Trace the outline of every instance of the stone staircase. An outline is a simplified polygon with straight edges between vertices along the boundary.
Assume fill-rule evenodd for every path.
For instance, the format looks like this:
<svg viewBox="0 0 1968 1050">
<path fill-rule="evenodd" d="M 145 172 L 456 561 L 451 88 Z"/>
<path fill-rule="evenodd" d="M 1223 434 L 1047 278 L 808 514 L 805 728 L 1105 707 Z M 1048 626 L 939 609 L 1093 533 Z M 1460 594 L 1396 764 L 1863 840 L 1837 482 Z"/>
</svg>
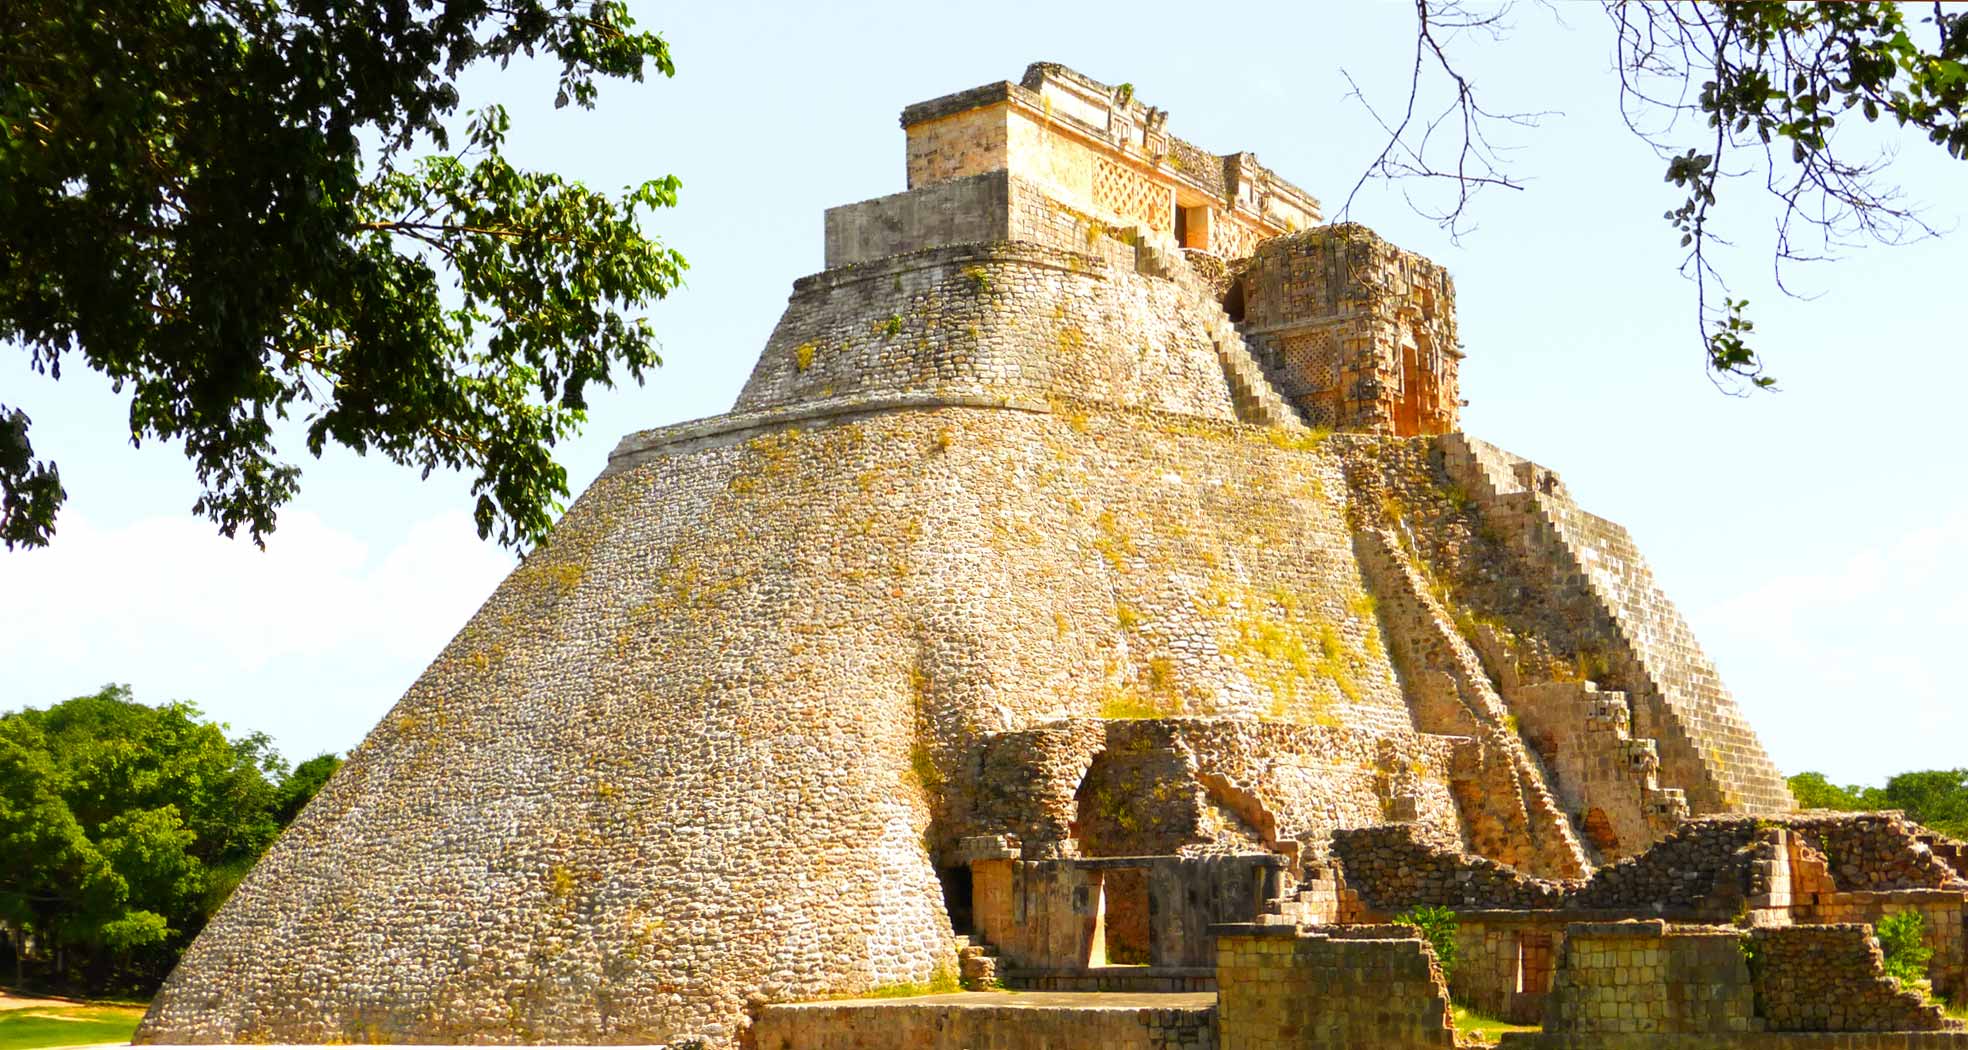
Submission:
<svg viewBox="0 0 1968 1050">
<path fill-rule="evenodd" d="M 1786 812 L 1794 806 L 1785 785 L 1679 613 L 1660 589 L 1625 529 L 1579 510 L 1553 472 L 1457 432 L 1440 438 L 1446 468 L 1478 506 L 1486 523 L 1499 531 L 1533 571 L 1546 574 L 1546 582 L 1597 610 L 1613 671 L 1630 696 L 1637 730 L 1658 742 L 1662 778 L 1683 787 L 1694 815 L 1724 812 Z"/>
<path fill-rule="evenodd" d="M 1582 877 L 1591 871 L 1590 858 L 1566 812 L 1551 789 L 1552 776 L 1511 725 L 1510 712 L 1484 668 L 1483 662 L 1405 554 L 1397 534 L 1383 528 L 1357 532 L 1354 545 L 1371 592 L 1377 600 L 1391 648 L 1408 653 L 1410 679 L 1416 683 L 1409 705 L 1416 728 L 1426 733 L 1467 738 L 1470 743 L 1454 750 L 1450 781 L 1477 853 L 1535 875 L 1557 879 Z"/>
<path fill-rule="evenodd" d="M 1335 868 L 1330 865 L 1316 863 L 1305 867 L 1295 885 L 1285 887 L 1279 896 L 1264 903 L 1260 924 L 1331 925 L 1344 921 L 1348 910 L 1342 905 L 1346 892 Z M 1353 895 L 1353 912 L 1358 910 L 1357 895 Z"/>
<path fill-rule="evenodd" d="M 1204 319 L 1230 387 L 1237 415 L 1240 421 L 1259 425 L 1302 429 L 1305 425 L 1299 411 L 1282 397 L 1243 336 L 1218 305 L 1207 302 L 1198 306 L 1198 312 Z"/>
<path fill-rule="evenodd" d="M 994 947 L 972 936 L 959 934 L 956 939 L 960 982 L 963 988 L 969 991 L 991 990 L 1000 986 L 1000 972 L 998 952 Z"/>
<path fill-rule="evenodd" d="M 1182 249 L 1165 235 L 1138 226 L 1132 228 L 1138 272 L 1172 281 L 1183 290 L 1187 308 L 1206 326 L 1229 385 L 1237 418 L 1247 424 L 1297 429 L 1306 427 L 1300 412 L 1279 393 L 1268 372 L 1244 336 L 1190 264 Z"/>
</svg>

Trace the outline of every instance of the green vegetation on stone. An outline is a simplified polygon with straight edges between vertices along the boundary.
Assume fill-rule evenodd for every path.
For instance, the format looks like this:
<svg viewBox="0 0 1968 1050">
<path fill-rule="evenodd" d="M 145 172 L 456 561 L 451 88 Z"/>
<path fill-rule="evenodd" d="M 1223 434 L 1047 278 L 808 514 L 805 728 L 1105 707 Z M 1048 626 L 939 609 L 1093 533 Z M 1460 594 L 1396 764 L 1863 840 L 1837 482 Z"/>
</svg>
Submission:
<svg viewBox="0 0 1968 1050">
<path fill-rule="evenodd" d="M 1935 831 L 1959 839 L 1968 839 L 1968 769 L 1912 771 L 1890 777 L 1883 788 L 1856 785 L 1840 786 L 1830 783 L 1822 773 L 1804 772 L 1787 778 L 1789 787 L 1800 808 L 1858 811 L 1895 809 L 1904 811 L 1909 819 Z"/>
<path fill-rule="evenodd" d="M 843 994 L 835 998 L 864 999 L 906 998 L 928 995 L 955 993 L 963 990 L 956 971 L 947 967 L 938 967 L 926 981 L 896 982 L 880 985 L 866 991 Z"/>
<path fill-rule="evenodd" d="M 1458 922 L 1455 912 L 1446 907 L 1422 905 L 1413 907 L 1394 917 L 1394 922 L 1416 927 L 1432 947 L 1445 980 L 1452 979 L 1460 948 L 1457 941 Z"/>
<path fill-rule="evenodd" d="M 1452 1004 L 1452 1013 L 1457 1036 L 1483 1043 L 1493 1043 L 1498 1035 L 1505 1032 L 1530 1032 L 1541 1031 L 1541 1026 L 1517 1024 L 1487 1015 L 1461 1004 Z"/>
<path fill-rule="evenodd" d="M 263 733 L 228 738 L 225 725 L 205 720 L 194 704 L 176 702 L 154 707 L 135 702 L 127 686 L 115 686 L 50 707 L 0 715 L 0 958 L 11 962 L 13 979 L 64 992 L 150 991 L 286 825 L 294 818 L 341 764 L 335 756 L 321 755 L 291 771 Z"/>
<path fill-rule="evenodd" d="M 1925 923 L 1920 913 L 1914 909 L 1881 918 L 1875 926 L 1875 934 L 1881 946 L 1885 972 L 1906 986 L 1926 979 L 1928 963 L 1934 951 L 1924 945 Z"/>
</svg>

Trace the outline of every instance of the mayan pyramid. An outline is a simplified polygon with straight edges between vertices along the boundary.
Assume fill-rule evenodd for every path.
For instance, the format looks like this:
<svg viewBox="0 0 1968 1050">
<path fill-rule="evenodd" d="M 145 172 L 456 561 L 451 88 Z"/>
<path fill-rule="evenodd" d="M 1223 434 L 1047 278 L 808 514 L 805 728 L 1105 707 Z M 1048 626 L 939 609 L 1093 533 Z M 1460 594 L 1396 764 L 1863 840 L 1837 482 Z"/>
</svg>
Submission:
<svg viewBox="0 0 1968 1050">
<path fill-rule="evenodd" d="M 145 1042 L 739 1042 L 758 1006 L 939 981 L 954 971 L 958 941 L 1008 905 L 977 873 L 1158 856 L 1196 877 L 1257 857 L 1260 897 L 1324 879 L 1337 832 L 1401 823 L 1418 838 L 1551 879 L 1573 879 L 1647 848 L 1691 815 L 1790 811 L 1785 783 L 1623 529 L 1574 505 L 1556 474 L 1459 432 L 1454 287 L 1444 269 L 1353 224 L 1323 225 L 1319 202 L 1244 154 L 1214 155 L 1166 133 L 1167 114 L 1066 68 L 1040 63 L 1023 76 L 907 107 L 908 191 L 828 211 L 825 271 L 802 279 L 730 413 L 625 437 L 604 472 L 448 645 L 202 933 L 156 1000 L 138 1037 Z M 1102 894 L 1112 957 L 1128 954 L 1119 875 Z"/>
</svg>

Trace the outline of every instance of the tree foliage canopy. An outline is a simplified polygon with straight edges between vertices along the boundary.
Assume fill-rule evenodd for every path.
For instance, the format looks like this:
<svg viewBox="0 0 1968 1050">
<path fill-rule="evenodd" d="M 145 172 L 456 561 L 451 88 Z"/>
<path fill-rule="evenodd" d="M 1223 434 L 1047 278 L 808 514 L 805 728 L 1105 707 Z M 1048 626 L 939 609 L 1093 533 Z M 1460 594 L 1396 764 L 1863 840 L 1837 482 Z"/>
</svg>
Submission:
<svg viewBox="0 0 1968 1050">
<path fill-rule="evenodd" d="M 1675 3 L 1602 0 L 1620 92 L 1622 120 L 1660 156 L 1666 180 L 1687 195 L 1663 216 L 1685 251 L 1682 269 L 1694 282 L 1696 327 L 1714 375 L 1762 389 L 1775 385 L 1755 347 L 1745 299 L 1732 298 L 1712 248 L 1726 241 L 1716 220 L 1724 188 L 1739 178 L 1760 179 L 1780 209 L 1772 246 L 1780 285 L 1789 264 L 1827 259 L 1857 242 L 1894 242 L 1935 233 L 1887 176 L 1892 152 L 1851 134 L 1859 123 L 1885 120 L 1960 159 L 1968 159 L 1968 10 L 1938 3 L 1750 1 Z M 1487 187 L 1523 188 L 1498 134 L 1510 128 L 1535 126 L 1546 113 L 1501 111 L 1480 97 L 1467 65 L 1469 47 L 1500 42 L 1508 35 L 1510 4 L 1452 0 L 1413 0 L 1418 22 L 1408 95 L 1399 113 L 1368 107 L 1389 134 L 1386 146 L 1364 175 L 1443 187 L 1446 197 L 1424 190 L 1408 199 L 1452 232 L 1463 230 L 1473 198 Z"/>
<path fill-rule="evenodd" d="M 1911 771 L 1890 777 L 1883 788 L 1855 785 L 1839 786 L 1828 781 L 1820 772 L 1804 772 L 1788 778 L 1789 787 L 1801 808 L 1854 811 L 1902 809 L 1911 820 L 1952 837 L 1968 841 L 1968 769 Z"/>
<path fill-rule="evenodd" d="M 35 974 L 57 986 L 99 992 L 109 988 L 140 988 L 159 980 L 264 850 L 340 765 L 335 756 L 321 755 L 290 772 L 261 733 L 232 738 L 187 702 L 153 707 L 134 702 L 127 687 L 111 686 L 52 707 L 0 716 L 0 934 L 11 943 L 19 971 L 33 959 Z"/>
<path fill-rule="evenodd" d="M 131 440 L 181 440 L 204 490 L 195 507 L 229 536 L 243 526 L 259 541 L 297 490 L 300 470 L 275 446 L 278 421 L 298 415 L 312 455 L 332 442 L 422 469 L 472 472 L 478 532 L 517 545 L 542 537 L 568 484 L 550 450 L 582 420 L 588 388 L 660 364 L 651 327 L 633 312 L 676 287 L 684 261 L 641 230 L 647 210 L 675 203 L 678 180 L 658 177 L 611 197 L 551 173 L 518 169 L 501 152 L 510 123 L 498 106 L 467 113 L 460 148 L 450 146 L 462 72 L 477 63 L 540 54 L 561 64 L 556 103 L 592 107 L 600 79 L 674 73 L 664 40 L 635 28 L 620 0 L 116 0 L 28 0 L 0 6 L 0 339 L 25 349 L 33 369 L 55 378 L 79 360 L 130 393 Z M 55 463 L 36 455 L 23 410 L 0 403 L 0 541 L 10 547 L 47 543 L 65 493 Z"/>
</svg>

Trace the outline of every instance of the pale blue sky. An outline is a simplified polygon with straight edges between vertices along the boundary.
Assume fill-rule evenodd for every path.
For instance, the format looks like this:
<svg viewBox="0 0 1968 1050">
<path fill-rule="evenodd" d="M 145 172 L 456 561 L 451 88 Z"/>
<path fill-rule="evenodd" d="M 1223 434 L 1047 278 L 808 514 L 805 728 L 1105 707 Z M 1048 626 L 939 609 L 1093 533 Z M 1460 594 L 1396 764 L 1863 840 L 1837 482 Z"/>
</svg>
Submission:
<svg viewBox="0 0 1968 1050">
<path fill-rule="evenodd" d="M 1740 399 L 1720 395 L 1704 376 L 1664 211 L 1679 202 L 1653 157 L 1617 123 L 1608 35 L 1596 4 L 1561 5 L 1570 28 L 1529 7 L 1514 38 L 1470 51 L 1478 86 L 1498 108 L 1563 110 L 1516 140 L 1525 193 L 1492 192 L 1478 204 L 1479 230 L 1456 244 L 1384 189 L 1364 193 L 1353 217 L 1452 268 L 1465 344 L 1466 430 L 1558 469 L 1585 508 L 1627 524 L 1692 623 L 1781 768 L 1870 781 L 1900 769 L 1968 765 L 1968 705 L 1942 664 L 1968 626 L 1968 492 L 1957 425 L 1964 382 L 1963 237 L 1864 252 L 1804 276 L 1815 301 L 1784 300 L 1769 283 L 1768 210 L 1739 184 L 1725 220 L 1743 245 L 1737 275 L 1784 393 Z M 652 312 L 668 361 L 649 385 L 596 396 L 586 433 L 561 452 L 578 492 L 624 432 L 727 410 L 798 277 L 820 268 L 822 209 L 903 189 L 903 105 L 994 80 L 1016 79 L 1031 60 L 1061 61 L 1170 111 L 1169 130 L 1214 151 L 1247 150 L 1336 209 L 1380 143 L 1341 75 L 1342 64 L 1380 102 L 1395 104 L 1412 51 L 1409 7 L 1396 3 L 1199 9 L 1194 4 L 728 4 L 638 10 L 675 48 L 676 79 L 607 88 L 595 113 L 551 109 L 551 71 L 538 66 L 475 74 L 467 97 L 511 108 L 515 156 L 609 189 L 669 171 L 683 179 L 682 203 L 653 226 L 692 261 L 687 288 Z M 304 488 L 264 554 L 192 517 L 193 472 L 176 448 L 128 446 L 125 403 L 78 367 L 57 384 L 0 355 L 0 392 L 34 416 L 36 448 L 58 460 L 72 496 L 52 550 L 0 554 L 0 709 L 45 704 L 121 680 L 148 701 L 190 697 L 238 729 L 265 730 L 293 758 L 355 744 L 504 575 L 512 559 L 472 533 L 466 482 L 338 453 L 305 464 Z M 1902 175 L 1943 226 L 1961 222 L 1968 167 L 1909 142 Z"/>
</svg>

